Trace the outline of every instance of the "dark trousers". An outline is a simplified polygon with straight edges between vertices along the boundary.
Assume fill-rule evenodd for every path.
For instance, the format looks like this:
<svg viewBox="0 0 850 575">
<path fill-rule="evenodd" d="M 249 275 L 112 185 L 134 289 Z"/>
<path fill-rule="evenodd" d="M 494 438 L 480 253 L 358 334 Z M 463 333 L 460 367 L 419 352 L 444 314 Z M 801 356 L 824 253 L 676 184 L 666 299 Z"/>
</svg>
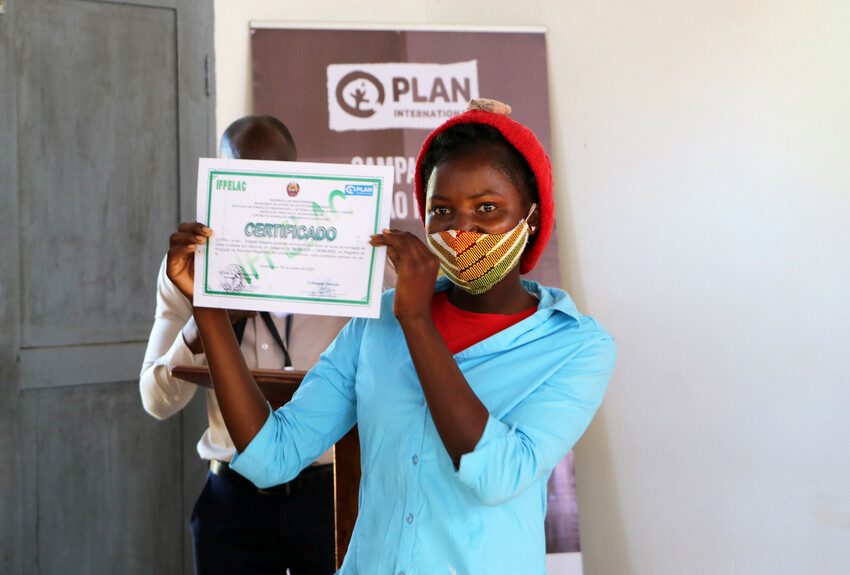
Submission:
<svg viewBox="0 0 850 575">
<path fill-rule="evenodd" d="M 310 473 L 309 482 L 297 479 L 286 489 L 277 487 L 266 492 L 259 490 L 246 479 L 229 470 L 220 476 L 210 471 L 205 485 L 195 505 L 191 520 L 196 575 L 285 575 L 288 568 L 291 575 L 329 575 L 335 572 L 334 541 L 333 476 L 330 465 L 304 469 L 300 478 Z"/>
</svg>

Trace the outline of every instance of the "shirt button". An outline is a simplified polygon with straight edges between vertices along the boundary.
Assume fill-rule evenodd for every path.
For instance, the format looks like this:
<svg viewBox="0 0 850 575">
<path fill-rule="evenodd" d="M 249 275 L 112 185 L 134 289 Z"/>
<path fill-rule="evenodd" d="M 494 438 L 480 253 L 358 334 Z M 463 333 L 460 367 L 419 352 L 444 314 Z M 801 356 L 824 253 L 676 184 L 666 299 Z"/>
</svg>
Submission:
<svg viewBox="0 0 850 575">
<path fill-rule="evenodd" d="M 405 572 L 401 571 L 397 574 L 400 575 L 406 575 Z"/>
<path fill-rule="evenodd" d="M 410 524 L 413 522 L 414 518 L 412 514 L 408 514 L 406 518 L 407 523 Z"/>
<path fill-rule="evenodd" d="M 420 404 L 423 405 L 427 404 L 426 403 L 426 400 L 423 396 L 420 400 Z"/>
<path fill-rule="evenodd" d="M 417 455 L 414 455 L 412 458 L 412 463 L 413 465 L 417 465 L 419 460 Z"/>
<path fill-rule="evenodd" d="M 264 342 L 261 346 L 262 350 L 268 350 L 269 348 L 269 344 L 265 343 Z"/>
</svg>

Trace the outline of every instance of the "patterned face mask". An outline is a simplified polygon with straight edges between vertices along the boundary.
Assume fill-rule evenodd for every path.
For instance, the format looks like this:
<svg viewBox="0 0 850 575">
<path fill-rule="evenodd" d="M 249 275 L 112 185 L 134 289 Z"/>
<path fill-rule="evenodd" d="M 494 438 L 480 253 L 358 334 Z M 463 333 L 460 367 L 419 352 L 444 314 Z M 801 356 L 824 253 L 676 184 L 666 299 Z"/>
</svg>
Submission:
<svg viewBox="0 0 850 575">
<path fill-rule="evenodd" d="M 454 230 L 427 234 L 427 246 L 439 258 L 441 269 L 451 281 L 465 291 L 476 295 L 484 293 L 500 281 L 518 264 L 529 238 L 529 228 L 526 216 L 512 230 L 499 234 L 491 234 Z M 528 215 L 529 217 L 537 205 L 533 204 Z"/>
</svg>

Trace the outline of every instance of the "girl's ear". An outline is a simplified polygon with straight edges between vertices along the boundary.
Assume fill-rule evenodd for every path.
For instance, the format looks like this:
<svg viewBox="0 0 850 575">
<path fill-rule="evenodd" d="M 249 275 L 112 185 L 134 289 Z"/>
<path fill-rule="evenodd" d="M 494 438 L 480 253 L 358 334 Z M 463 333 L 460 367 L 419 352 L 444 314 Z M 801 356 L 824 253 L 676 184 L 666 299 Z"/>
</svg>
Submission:
<svg viewBox="0 0 850 575">
<path fill-rule="evenodd" d="M 539 229 L 540 214 L 539 207 L 540 206 L 535 204 L 535 208 L 534 209 L 527 218 L 527 222 L 529 226 L 529 235 L 532 236 L 536 235 L 536 234 Z"/>
</svg>

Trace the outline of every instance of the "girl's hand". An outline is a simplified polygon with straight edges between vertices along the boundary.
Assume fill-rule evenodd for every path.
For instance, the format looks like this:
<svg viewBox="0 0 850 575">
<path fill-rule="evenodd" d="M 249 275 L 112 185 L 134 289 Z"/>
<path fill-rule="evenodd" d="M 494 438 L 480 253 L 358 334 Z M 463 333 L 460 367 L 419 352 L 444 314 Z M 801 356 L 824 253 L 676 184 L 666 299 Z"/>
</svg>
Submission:
<svg viewBox="0 0 850 575">
<path fill-rule="evenodd" d="M 166 272 L 167 276 L 183 295 L 191 302 L 193 298 L 194 276 L 194 255 L 199 244 L 206 244 L 208 237 L 212 235 L 212 230 L 197 222 L 188 222 L 179 224 L 178 231 L 169 237 L 169 249 L 167 255 Z"/>
<path fill-rule="evenodd" d="M 401 324 L 407 320 L 426 318 L 430 320 L 433 292 L 439 266 L 437 259 L 420 239 L 410 233 L 397 230 L 385 229 L 382 233 L 371 236 L 370 244 L 374 246 L 386 246 L 388 256 L 397 273 L 394 304 L 394 314 Z"/>
</svg>

